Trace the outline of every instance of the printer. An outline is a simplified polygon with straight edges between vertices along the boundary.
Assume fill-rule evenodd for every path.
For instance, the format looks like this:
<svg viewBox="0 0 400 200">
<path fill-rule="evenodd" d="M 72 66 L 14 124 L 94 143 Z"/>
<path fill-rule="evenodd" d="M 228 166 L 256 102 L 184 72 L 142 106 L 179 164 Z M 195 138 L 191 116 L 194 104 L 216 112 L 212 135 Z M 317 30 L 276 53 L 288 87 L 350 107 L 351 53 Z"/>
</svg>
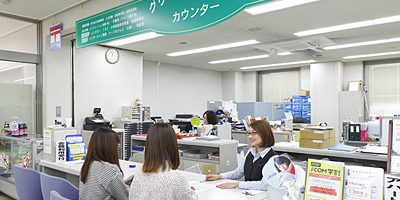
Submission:
<svg viewBox="0 0 400 200">
<path fill-rule="evenodd" d="M 92 131 L 100 127 L 104 127 L 111 128 L 112 126 L 110 122 L 111 121 L 105 120 L 101 113 L 100 115 L 101 108 L 94 108 L 94 112 L 93 110 L 94 116 L 92 117 L 86 117 L 85 120 L 83 129 L 86 130 L 90 130 Z"/>
<path fill-rule="evenodd" d="M 181 132 L 182 131 L 190 132 L 188 131 L 192 130 L 191 119 L 193 117 L 198 117 L 197 115 L 191 114 L 176 114 L 174 119 L 169 119 L 170 124 L 173 125 L 177 125 L 180 130 L 181 128 Z"/>
</svg>

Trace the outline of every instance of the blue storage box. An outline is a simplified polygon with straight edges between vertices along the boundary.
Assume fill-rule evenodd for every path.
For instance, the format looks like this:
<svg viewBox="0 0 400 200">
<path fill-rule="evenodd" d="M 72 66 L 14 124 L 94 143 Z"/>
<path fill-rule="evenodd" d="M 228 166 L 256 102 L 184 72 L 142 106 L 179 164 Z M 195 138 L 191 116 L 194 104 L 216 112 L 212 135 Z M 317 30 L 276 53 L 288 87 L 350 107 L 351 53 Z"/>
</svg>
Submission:
<svg viewBox="0 0 400 200">
<path fill-rule="evenodd" d="M 295 111 L 301 111 L 302 110 L 302 106 L 301 103 L 292 103 L 292 110 Z"/>
<path fill-rule="evenodd" d="M 292 103 L 301 103 L 302 101 L 302 96 L 294 95 L 292 95 Z"/>
<path fill-rule="evenodd" d="M 298 116 L 300 115 L 301 116 L 302 111 L 292 111 L 292 115 L 295 116 L 295 115 Z"/>
<path fill-rule="evenodd" d="M 310 115 L 311 113 L 311 111 L 306 111 L 302 110 L 301 113 L 302 116 Z"/>
<path fill-rule="evenodd" d="M 303 116 L 299 115 L 293 115 L 293 118 L 301 118 Z"/>
<path fill-rule="evenodd" d="M 310 96 L 302 96 L 301 101 L 301 103 L 309 103 L 310 101 Z"/>
<path fill-rule="evenodd" d="M 288 111 L 292 110 L 292 103 L 285 103 L 285 111 Z"/>
<path fill-rule="evenodd" d="M 311 103 L 302 103 L 301 106 L 301 110 L 304 111 L 310 111 L 311 109 Z"/>
<path fill-rule="evenodd" d="M 305 115 L 301 117 L 307 119 L 308 122 L 311 122 L 311 116 L 309 115 Z"/>
</svg>

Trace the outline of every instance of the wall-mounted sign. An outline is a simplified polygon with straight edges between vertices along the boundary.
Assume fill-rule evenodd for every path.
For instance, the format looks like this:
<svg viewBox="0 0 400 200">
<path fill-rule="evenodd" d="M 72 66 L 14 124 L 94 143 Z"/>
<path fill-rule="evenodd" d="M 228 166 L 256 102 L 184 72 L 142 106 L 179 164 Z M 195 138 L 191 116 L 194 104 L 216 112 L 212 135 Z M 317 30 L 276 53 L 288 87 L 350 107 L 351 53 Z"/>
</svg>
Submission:
<svg viewBox="0 0 400 200">
<path fill-rule="evenodd" d="M 136 0 L 89 17 L 76 22 L 76 48 L 81 48 L 118 39 L 147 32 L 154 32 L 164 35 L 174 35 L 190 33 L 208 28 L 224 21 L 237 14 L 245 8 L 251 6 L 271 1 L 273 0 L 242 0 L 238 1 L 226 0 L 192 0 L 188 1 L 176 0 Z"/>
<path fill-rule="evenodd" d="M 53 51 L 61 49 L 61 24 L 58 24 L 51 27 L 50 28 L 50 52 Z"/>
</svg>

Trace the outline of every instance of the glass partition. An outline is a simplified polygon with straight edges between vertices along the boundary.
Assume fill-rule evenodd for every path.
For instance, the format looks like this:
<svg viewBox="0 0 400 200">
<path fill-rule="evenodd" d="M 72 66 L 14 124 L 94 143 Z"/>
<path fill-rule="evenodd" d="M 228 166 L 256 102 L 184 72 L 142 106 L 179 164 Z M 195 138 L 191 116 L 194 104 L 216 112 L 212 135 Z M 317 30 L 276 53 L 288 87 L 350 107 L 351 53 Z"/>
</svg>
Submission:
<svg viewBox="0 0 400 200">
<path fill-rule="evenodd" d="M 5 128 L 6 130 L 1 132 L 4 135 L 10 135 L 17 136 L 35 132 L 35 101 L 34 101 L 36 93 L 36 65 L 12 62 L 0 61 L 0 93 L 2 94 L 0 100 L 0 129 Z M 10 130 L 10 125 L 13 123 L 17 123 L 18 130 L 14 131 Z"/>
</svg>

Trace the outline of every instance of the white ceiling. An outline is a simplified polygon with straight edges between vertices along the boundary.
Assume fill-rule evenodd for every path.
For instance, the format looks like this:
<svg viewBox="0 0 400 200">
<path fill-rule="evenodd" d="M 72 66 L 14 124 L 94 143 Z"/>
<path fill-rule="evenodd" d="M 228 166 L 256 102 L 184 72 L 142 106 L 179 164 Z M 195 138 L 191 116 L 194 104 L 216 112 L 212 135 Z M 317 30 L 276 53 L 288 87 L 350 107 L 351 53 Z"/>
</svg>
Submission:
<svg viewBox="0 0 400 200">
<path fill-rule="evenodd" d="M 239 70 L 240 67 L 309 60 L 320 62 L 343 60 L 343 56 L 388 52 L 393 51 L 400 51 L 400 42 L 334 50 L 325 50 L 321 53 L 310 50 L 296 51 L 293 55 L 283 56 L 273 55 L 267 58 L 213 65 L 207 63 L 210 61 L 267 54 L 264 50 L 259 50 L 260 46 L 267 49 L 277 43 L 301 39 L 310 41 L 323 40 L 325 45 L 344 44 L 400 37 L 400 22 L 341 31 L 306 37 L 297 37 L 292 33 L 313 29 L 381 18 L 400 15 L 400 0 L 322 0 L 321 1 L 264 14 L 253 16 L 244 11 L 220 24 L 202 31 L 183 35 L 167 36 L 121 46 L 123 48 L 145 52 L 144 59 L 150 61 L 157 61 L 170 64 L 218 71 Z M 36 19 L 42 19 L 67 7 L 75 5 L 80 0 L 11 0 L 11 5 L 7 7 L 0 6 L 0 12 L 4 12 Z M 256 39 L 260 44 L 176 57 L 165 56 L 169 53 L 247 40 Z M 17 22 L 0 19 L 0 36 L 22 25 Z M 400 57 L 400 55 L 365 58 L 369 60 Z M 263 30 L 250 32 L 245 29 L 259 27 Z M 185 40 L 189 44 L 183 45 L 178 43 Z M 359 61 L 363 59 L 354 59 L 344 62 Z M 325 56 L 314 58 L 316 54 L 322 54 Z M 272 69 L 264 68 L 259 70 Z"/>
</svg>

